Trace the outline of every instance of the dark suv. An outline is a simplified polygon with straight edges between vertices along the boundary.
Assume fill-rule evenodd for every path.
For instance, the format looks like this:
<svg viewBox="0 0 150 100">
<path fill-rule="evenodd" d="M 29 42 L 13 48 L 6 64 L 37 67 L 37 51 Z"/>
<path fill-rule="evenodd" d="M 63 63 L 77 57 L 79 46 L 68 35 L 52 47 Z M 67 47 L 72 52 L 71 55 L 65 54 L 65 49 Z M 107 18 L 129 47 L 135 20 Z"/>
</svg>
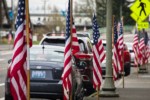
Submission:
<svg viewBox="0 0 150 100">
<path fill-rule="evenodd" d="M 73 56 L 75 60 L 75 62 L 77 66 L 78 67 L 82 77 L 83 86 L 84 84 L 85 95 L 89 95 L 95 91 L 93 87 L 92 80 L 93 79 L 92 76 L 92 71 L 93 73 L 92 69 L 93 65 L 92 60 L 92 45 L 90 39 L 87 37 L 78 37 L 78 41 L 80 49 L 80 52 L 74 54 Z M 59 36 L 49 36 L 45 35 L 42 40 L 41 40 L 39 45 L 52 45 L 65 46 L 65 37 Z"/>
<path fill-rule="evenodd" d="M 61 77 L 62 75 L 64 63 L 64 47 L 58 46 L 53 46 L 47 45 L 43 47 L 42 45 L 35 45 L 31 47 L 30 52 L 30 92 L 31 98 L 43 98 L 50 99 L 54 100 L 59 99 L 63 100 L 63 90 Z M 73 58 L 72 61 L 72 91 L 73 99 L 71 100 L 83 100 L 84 94 L 84 89 L 80 72 L 77 67 L 75 62 Z M 10 79 L 8 75 L 7 76 L 5 84 L 5 100 L 13 100 L 11 94 L 9 86 L 10 84 Z"/>
</svg>

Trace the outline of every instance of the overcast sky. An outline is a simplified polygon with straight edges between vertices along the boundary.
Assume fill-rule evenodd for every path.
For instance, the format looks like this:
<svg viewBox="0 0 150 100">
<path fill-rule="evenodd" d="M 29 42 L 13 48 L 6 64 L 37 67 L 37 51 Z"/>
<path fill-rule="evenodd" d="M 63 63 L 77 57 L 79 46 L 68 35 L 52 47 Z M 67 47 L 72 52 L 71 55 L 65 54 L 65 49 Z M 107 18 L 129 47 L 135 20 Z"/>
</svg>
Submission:
<svg viewBox="0 0 150 100">
<path fill-rule="evenodd" d="M 56 6 L 63 10 L 65 10 L 67 8 L 68 0 L 46 0 L 46 6 L 48 6 L 48 5 L 52 7 L 55 5 Z M 32 9 L 36 9 L 38 7 L 42 7 L 44 4 L 44 0 L 29 0 L 29 8 Z M 7 0 L 8 6 L 11 6 L 11 2 L 12 0 L 11 0 Z M 17 1 L 19 0 L 14 0 L 12 1 L 14 1 L 14 5 L 16 6 L 17 5 Z M 77 1 L 79 0 L 74 0 Z"/>
</svg>

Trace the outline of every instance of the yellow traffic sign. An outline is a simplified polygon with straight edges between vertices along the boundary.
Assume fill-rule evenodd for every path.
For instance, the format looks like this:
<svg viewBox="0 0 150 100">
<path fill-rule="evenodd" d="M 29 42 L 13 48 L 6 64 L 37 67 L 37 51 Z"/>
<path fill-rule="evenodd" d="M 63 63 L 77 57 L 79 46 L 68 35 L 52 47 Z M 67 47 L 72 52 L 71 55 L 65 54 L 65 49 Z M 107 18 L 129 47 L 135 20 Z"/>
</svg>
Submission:
<svg viewBox="0 0 150 100">
<path fill-rule="evenodd" d="M 134 4 L 130 7 L 131 11 L 136 15 L 131 16 L 136 22 L 140 22 L 143 21 L 149 16 L 150 12 L 150 0 L 136 0 Z"/>
<path fill-rule="evenodd" d="M 135 13 L 133 13 L 130 15 L 138 23 L 138 22 L 142 22 L 142 20 L 140 18 L 138 19 L 138 15 L 136 15 Z M 137 19 L 138 19 L 138 20 Z"/>
<path fill-rule="evenodd" d="M 138 29 L 145 29 L 149 28 L 149 23 L 147 22 L 140 22 L 142 23 L 137 23 Z"/>
</svg>

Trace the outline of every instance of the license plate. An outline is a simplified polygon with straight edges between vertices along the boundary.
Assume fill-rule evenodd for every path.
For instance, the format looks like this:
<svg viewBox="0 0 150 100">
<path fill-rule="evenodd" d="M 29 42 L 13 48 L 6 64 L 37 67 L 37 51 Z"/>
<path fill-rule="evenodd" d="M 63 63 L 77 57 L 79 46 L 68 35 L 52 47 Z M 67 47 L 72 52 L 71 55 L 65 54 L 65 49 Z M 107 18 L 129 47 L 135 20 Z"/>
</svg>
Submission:
<svg viewBox="0 0 150 100">
<path fill-rule="evenodd" d="M 46 72 L 44 71 L 32 71 L 31 77 L 34 78 L 46 78 Z"/>
</svg>

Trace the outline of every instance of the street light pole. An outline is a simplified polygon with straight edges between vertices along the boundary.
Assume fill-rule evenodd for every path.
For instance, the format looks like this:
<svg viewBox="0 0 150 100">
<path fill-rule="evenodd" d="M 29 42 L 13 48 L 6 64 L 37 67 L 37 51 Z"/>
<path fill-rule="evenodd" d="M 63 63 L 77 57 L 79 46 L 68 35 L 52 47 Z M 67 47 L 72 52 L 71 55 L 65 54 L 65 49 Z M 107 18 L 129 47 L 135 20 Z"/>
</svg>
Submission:
<svg viewBox="0 0 150 100">
<path fill-rule="evenodd" d="M 123 2 L 124 1 L 120 0 L 120 20 L 122 16 L 122 6 Z"/>
<path fill-rule="evenodd" d="M 13 7 L 14 3 L 14 0 L 11 0 L 11 9 L 13 16 L 12 15 L 13 18 L 11 20 L 11 31 L 15 30 L 14 29 L 14 5 Z"/>
<path fill-rule="evenodd" d="M 3 31 L 2 30 L 2 22 L 3 18 L 2 15 L 3 17 L 2 12 L 2 0 L 0 0 L 0 31 Z M 0 42 L 2 42 L 1 38 L 1 34 L 3 33 L 0 32 Z"/>
<path fill-rule="evenodd" d="M 107 9 L 106 20 L 107 23 L 106 24 L 107 27 L 106 38 L 107 43 L 106 48 L 106 54 L 107 52 L 106 57 L 106 74 L 104 84 L 102 88 L 102 90 L 100 94 L 101 97 L 116 97 L 120 96 L 115 92 L 116 89 L 114 84 L 113 75 L 112 59 L 112 17 L 113 19 L 112 14 L 112 1 L 114 0 L 107 0 L 107 6 L 106 4 Z"/>
<path fill-rule="evenodd" d="M 43 0 L 44 6 L 43 5 L 44 9 L 44 22 L 46 19 L 46 4 L 47 0 Z"/>
</svg>

